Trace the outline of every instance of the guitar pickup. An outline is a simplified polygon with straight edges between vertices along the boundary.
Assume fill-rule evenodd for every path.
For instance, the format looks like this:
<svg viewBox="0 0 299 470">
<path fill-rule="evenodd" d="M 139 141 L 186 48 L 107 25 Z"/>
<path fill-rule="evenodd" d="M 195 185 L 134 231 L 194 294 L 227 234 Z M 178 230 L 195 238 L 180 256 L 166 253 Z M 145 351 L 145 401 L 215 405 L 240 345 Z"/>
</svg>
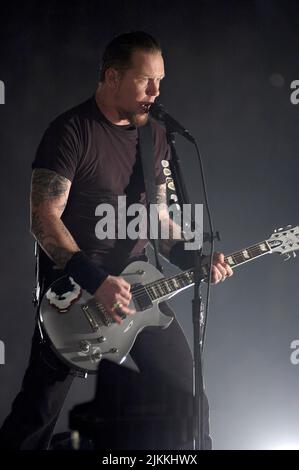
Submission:
<svg viewBox="0 0 299 470">
<path fill-rule="evenodd" d="M 85 315 L 85 316 L 89 323 L 93 331 L 96 332 L 100 329 L 100 326 L 97 321 L 94 317 L 88 305 L 82 305 L 81 307 Z"/>
</svg>

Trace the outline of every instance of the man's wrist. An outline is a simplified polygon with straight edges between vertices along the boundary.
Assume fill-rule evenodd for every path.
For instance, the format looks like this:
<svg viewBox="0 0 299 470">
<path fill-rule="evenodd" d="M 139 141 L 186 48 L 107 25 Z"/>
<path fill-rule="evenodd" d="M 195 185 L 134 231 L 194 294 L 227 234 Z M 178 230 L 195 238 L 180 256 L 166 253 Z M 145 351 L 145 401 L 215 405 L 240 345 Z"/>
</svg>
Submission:
<svg viewBox="0 0 299 470">
<path fill-rule="evenodd" d="M 109 274 L 98 266 L 82 251 L 77 251 L 79 252 L 74 253 L 66 264 L 65 268 L 65 272 L 75 280 L 82 288 L 87 290 L 92 296 L 95 292 L 105 280 Z"/>
</svg>

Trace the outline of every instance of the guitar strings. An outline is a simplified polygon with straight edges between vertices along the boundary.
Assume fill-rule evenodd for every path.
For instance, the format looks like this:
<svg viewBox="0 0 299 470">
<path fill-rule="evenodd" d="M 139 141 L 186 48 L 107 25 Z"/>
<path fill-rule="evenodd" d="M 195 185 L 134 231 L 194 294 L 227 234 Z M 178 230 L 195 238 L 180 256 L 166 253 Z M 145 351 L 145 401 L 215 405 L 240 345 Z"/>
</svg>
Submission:
<svg viewBox="0 0 299 470">
<path fill-rule="evenodd" d="M 137 300 L 142 297 L 145 293 L 149 296 L 151 300 L 156 300 L 160 297 L 162 297 L 178 290 L 185 287 L 190 286 L 194 283 L 193 278 L 187 279 L 188 275 L 193 275 L 193 268 L 190 269 L 172 277 L 159 279 L 150 283 L 143 285 L 132 290 L 132 298 Z M 237 265 L 231 265 L 232 269 L 241 263 L 250 261 L 255 258 L 259 256 L 265 255 L 271 251 L 266 241 L 260 243 L 253 245 L 243 250 L 235 252 L 226 256 L 224 260 L 230 265 L 228 258 L 231 258 L 236 261 Z M 173 280 L 180 282 L 184 281 L 183 285 L 179 287 L 170 284 Z M 152 289 L 158 289 L 158 294 L 161 288 L 162 295 L 156 298 L 156 293 L 149 290 Z M 244 258 L 244 251 L 248 252 L 251 258 Z M 267 250 L 263 251 L 260 246 L 263 245 L 267 246 Z M 162 291 L 165 287 L 167 292 Z M 170 288 L 170 292 L 168 291 L 168 287 Z M 105 310 L 103 306 L 101 307 Z M 187 281 L 187 284 L 184 283 Z M 239 257 L 241 260 L 240 262 Z"/>
<path fill-rule="evenodd" d="M 191 269 L 177 275 L 167 278 L 160 279 L 152 282 L 134 290 L 134 297 L 138 297 L 139 291 L 142 296 L 142 292 L 144 292 L 144 289 L 151 288 L 159 288 L 159 285 L 164 282 L 165 283 L 171 282 L 172 280 L 176 280 L 181 281 L 187 277 L 185 276 L 192 273 L 193 269 Z M 256 244 L 246 249 L 253 257 L 266 254 L 269 250 L 263 252 L 260 248 L 260 244 Z M 240 257 L 246 262 L 251 260 L 251 258 L 249 259 L 244 258 L 243 251 L 239 251 L 225 257 L 226 262 L 229 257 L 235 258 Z M 193 283 L 193 280 L 191 283 L 186 279 L 189 285 Z M 181 286 L 184 287 L 186 286 Z M 172 292 L 167 292 L 170 293 Z"/>
<path fill-rule="evenodd" d="M 187 281 L 187 284 L 182 285 L 178 289 L 185 287 L 192 284 L 193 280 L 191 282 L 185 277 L 192 273 L 193 269 L 191 269 L 183 272 L 179 274 L 168 278 L 163 278 L 139 287 L 134 290 L 132 296 L 137 299 L 144 295 L 144 291 L 152 288 L 157 289 L 166 287 L 160 284 L 166 284 L 170 283 L 174 280 L 181 281 Z M 255 257 L 259 255 L 265 255 L 268 251 L 262 252 L 260 248 L 260 244 L 257 244 L 250 247 L 245 250 Z M 239 251 L 225 257 L 226 262 L 229 257 L 235 258 L 240 257 L 245 261 L 243 262 L 250 261 L 250 259 L 245 259 L 242 251 Z M 173 292 L 173 290 L 170 292 L 165 292 L 162 296 Z M 150 296 L 152 295 L 148 292 L 145 292 Z M 174 292 L 178 287 L 174 286 L 175 287 Z M 172 289 L 172 286 L 169 287 Z"/>
<path fill-rule="evenodd" d="M 190 269 L 172 277 L 159 279 L 150 283 L 143 285 L 132 290 L 132 298 L 138 300 L 145 294 L 149 296 L 151 300 L 157 300 L 157 298 L 162 297 L 178 290 L 185 287 L 190 286 L 194 283 L 193 278 L 191 281 L 186 277 L 192 273 L 193 273 L 193 268 Z M 268 253 L 271 250 L 263 251 L 261 250 L 260 246 L 263 242 L 247 248 L 246 250 L 238 251 L 226 256 L 224 259 L 229 265 L 228 259 L 230 257 L 236 260 L 238 265 L 240 262 L 237 258 L 241 258 L 242 262 L 247 262 L 254 258 Z M 157 289 L 159 294 L 159 289 L 161 289 L 162 295 L 156 298 L 156 293 L 148 291 L 151 289 Z M 184 281 L 184 284 L 178 287 L 171 284 L 173 280 L 180 282 Z M 244 251 L 247 251 L 253 258 L 246 259 L 243 254 Z M 167 286 L 172 290 L 168 292 Z M 162 291 L 165 288 L 167 292 Z M 233 264 L 232 267 L 236 267 Z M 186 280 L 188 282 L 185 284 Z"/>
</svg>

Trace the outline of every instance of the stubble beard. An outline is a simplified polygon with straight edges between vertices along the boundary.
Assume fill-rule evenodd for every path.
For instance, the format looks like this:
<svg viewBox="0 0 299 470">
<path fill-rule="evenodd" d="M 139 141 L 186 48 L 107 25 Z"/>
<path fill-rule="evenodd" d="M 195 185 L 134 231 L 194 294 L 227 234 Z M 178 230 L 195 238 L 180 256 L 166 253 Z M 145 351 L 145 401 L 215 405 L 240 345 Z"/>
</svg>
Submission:
<svg viewBox="0 0 299 470">
<path fill-rule="evenodd" d="M 143 113 L 129 112 L 119 108 L 118 111 L 119 115 L 121 119 L 125 119 L 129 121 L 131 125 L 135 126 L 136 127 L 141 127 L 145 125 L 148 121 L 149 116 L 148 113 Z"/>
</svg>

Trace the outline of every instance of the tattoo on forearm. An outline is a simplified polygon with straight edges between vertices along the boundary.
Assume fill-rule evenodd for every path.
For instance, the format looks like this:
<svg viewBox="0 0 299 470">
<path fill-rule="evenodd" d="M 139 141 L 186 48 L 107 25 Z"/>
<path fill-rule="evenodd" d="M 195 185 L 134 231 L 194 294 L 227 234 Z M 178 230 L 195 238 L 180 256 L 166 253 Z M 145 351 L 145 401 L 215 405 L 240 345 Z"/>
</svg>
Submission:
<svg viewBox="0 0 299 470">
<path fill-rule="evenodd" d="M 58 246 L 54 243 L 53 242 L 49 242 L 44 244 L 44 248 L 46 252 L 47 252 L 58 267 L 63 268 L 64 268 L 66 264 L 69 260 L 72 257 L 73 253 L 66 249 Z"/>
<path fill-rule="evenodd" d="M 157 200 L 157 204 L 165 204 L 167 203 L 166 196 L 167 192 L 166 183 L 162 184 L 157 186 L 157 194 L 156 198 Z"/>
<path fill-rule="evenodd" d="M 162 184 L 157 187 L 157 204 L 161 204 L 161 207 L 159 211 L 159 215 L 162 232 L 163 230 L 163 226 L 168 229 L 169 237 L 165 239 L 161 238 L 159 240 L 159 250 L 163 256 L 168 257 L 171 248 L 178 240 L 183 239 L 181 229 L 169 216 L 167 205 L 167 191 L 166 184 Z"/>
<path fill-rule="evenodd" d="M 34 233 L 34 234 L 36 238 L 39 242 L 44 239 L 44 231 L 43 224 L 38 213 L 36 211 L 32 211 L 31 218 L 31 232 Z"/>
<path fill-rule="evenodd" d="M 42 169 L 35 169 L 32 176 L 31 201 L 31 231 L 41 246 L 51 259 L 56 263 L 58 267 L 63 268 L 74 252 L 79 249 L 71 234 L 60 218 L 61 215 L 66 205 L 71 182 L 67 179 L 50 170 Z"/>
<path fill-rule="evenodd" d="M 35 210 L 32 214 L 31 226 L 31 230 L 40 245 L 44 250 L 50 257 L 59 267 L 63 268 L 72 255 L 74 251 L 77 251 L 79 249 L 77 245 L 72 236 L 61 220 L 55 222 L 58 224 L 59 233 L 63 233 L 66 237 L 70 248 L 68 249 L 60 247 L 54 235 L 49 232 L 49 223 L 48 226 L 48 234 L 45 227 L 46 223 Z"/>
</svg>

